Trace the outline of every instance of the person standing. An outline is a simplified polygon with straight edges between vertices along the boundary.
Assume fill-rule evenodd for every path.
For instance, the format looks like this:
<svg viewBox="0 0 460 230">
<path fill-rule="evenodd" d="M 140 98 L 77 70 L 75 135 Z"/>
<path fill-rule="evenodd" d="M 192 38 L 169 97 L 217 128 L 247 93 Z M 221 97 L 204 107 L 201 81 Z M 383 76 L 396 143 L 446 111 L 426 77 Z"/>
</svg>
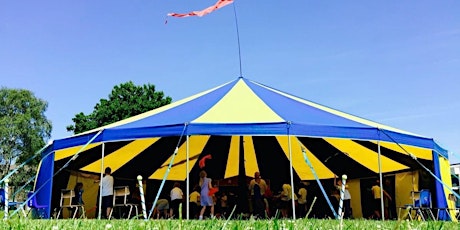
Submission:
<svg viewBox="0 0 460 230">
<path fill-rule="evenodd" d="M 376 217 L 374 218 L 380 219 L 382 214 L 381 213 L 381 191 L 380 182 L 378 179 L 374 184 L 372 188 L 371 188 L 374 199 L 374 214 L 370 217 Z M 392 199 L 390 195 L 384 190 L 383 191 L 384 198 L 386 198 L 392 201 Z"/>
<path fill-rule="evenodd" d="M 171 202 L 170 213 L 170 217 L 178 218 L 179 216 L 179 207 L 183 200 L 183 193 L 181 189 L 180 188 L 180 184 L 177 182 L 175 182 L 174 186 L 170 193 Z"/>
<path fill-rule="evenodd" d="M 307 191 L 305 182 L 301 182 L 299 186 L 298 196 L 299 194 L 298 201 L 298 216 L 299 218 L 303 218 L 306 216 L 307 202 Z"/>
<path fill-rule="evenodd" d="M 265 216 L 264 214 L 265 208 L 264 195 L 267 188 L 267 185 L 264 179 L 261 178 L 259 172 L 255 172 L 254 177 L 255 178 L 250 181 L 249 188 L 251 194 L 253 210 L 253 215 L 260 218 Z"/>
<path fill-rule="evenodd" d="M 343 214 L 344 212 L 343 218 L 350 218 L 352 213 L 351 208 L 351 195 L 348 189 L 348 185 L 346 183 L 345 187 L 343 201 Z M 342 188 L 342 180 L 338 180 L 337 182 L 337 175 L 334 175 L 334 184 L 337 189 L 340 192 Z"/>
<path fill-rule="evenodd" d="M 101 190 L 102 202 L 101 206 L 102 206 L 101 210 L 105 210 L 105 218 L 109 218 L 113 205 L 113 193 L 114 179 L 111 175 L 111 167 L 106 167 L 104 176 L 100 181 L 102 189 Z"/>
<path fill-rule="evenodd" d="M 200 201 L 202 208 L 200 212 L 199 219 L 202 220 L 207 207 L 210 207 L 210 211 L 211 217 L 212 219 L 214 216 L 214 202 L 212 198 L 209 194 L 210 189 L 214 188 L 212 186 L 211 179 L 207 178 L 207 174 L 204 170 L 199 173 L 200 179 L 199 184 L 201 188 L 200 199 Z"/>
</svg>

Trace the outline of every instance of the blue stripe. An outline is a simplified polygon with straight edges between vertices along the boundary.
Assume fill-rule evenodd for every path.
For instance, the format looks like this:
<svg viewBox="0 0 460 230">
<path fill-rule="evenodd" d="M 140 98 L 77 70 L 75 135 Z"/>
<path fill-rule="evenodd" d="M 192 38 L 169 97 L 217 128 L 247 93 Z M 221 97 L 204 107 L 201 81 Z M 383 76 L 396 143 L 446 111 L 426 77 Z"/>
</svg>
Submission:
<svg viewBox="0 0 460 230">
<path fill-rule="evenodd" d="M 368 126 L 325 111 L 292 99 L 262 87 L 247 80 L 244 80 L 247 84 L 270 108 L 286 121 L 294 121 L 297 123 L 307 124 L 330 127 L 331 126 L 354 127 L 370 127 Z"/>
<path fill-rule="evenodd" d="M 140 120 L 136 121 L 123 125 L 118 126 L 117 128 L 143 128 L 148 127 L 168 125 L 175 124 L 183 124 L 190 121 L 194 120 L 198 117 L 205 113 L 221 99 L 237 82 L 237 79 L 213 91 L 206 94 L 195 99 L 175 107 L 154 115 L 145 118 Z"/>
</svg>

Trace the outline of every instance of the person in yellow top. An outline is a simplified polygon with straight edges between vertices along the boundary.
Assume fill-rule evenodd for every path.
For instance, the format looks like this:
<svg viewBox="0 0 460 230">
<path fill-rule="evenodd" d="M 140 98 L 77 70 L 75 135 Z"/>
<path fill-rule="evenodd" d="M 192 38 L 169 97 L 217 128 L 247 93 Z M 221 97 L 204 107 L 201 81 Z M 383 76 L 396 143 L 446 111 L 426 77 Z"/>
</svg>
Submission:
<svg viewBox="0 0 460 230">
<path fill-rule="evenodd" d="M 189 195 L 189 199 L 190 217 L 193 219 L 197 219 L 198 217 L 198 211 L 200 207 L 200 193 L 201 189 L 199 185 L 196 185 L 193 190 L 193 192 Z"/>
<path fill-rule="evenodd" d="M 280 199 L 282 203 L 281 213 L 283 217 L 284 218 L 290 217 L 289 216 L 292 205 L 292 193 L 291 189 L 292 189 L 291 185 L 287 183 L 286 183 L 282 185 L 281 199 L 280 197 Z M 294 200 L 297 200 L 297 196 L 298 195 L 294 194 Z"/>
<path fill-rule="evenodd" d="M 253 215 L 256 217 L 264 217 L 265 208 L 264 195 L 267 188 L 267 184 L 266 184 L 265 180 L 262 179 L 259 172 L 255 172 L 254 177 L 255 178 L 251 180 L 249 185 L 249 189 L 251 193 L 253 211 Z"/>
<path fill-rule="evenodd" d="M 374 184 L 372 188 L 371 188 L 374 200 L 374 214 L 373 216 L 380 220 L 381 216 L 381 193 L 380 182 L 378 179 Z M 383 189 L 383 194 L 387 199 L 391 201 L 392 199 L 390 195 L 384 190 Z"/>
<path fill-rule="evenodd" d="M 299 194 L 298 203 L 298 214 L 300 218 L 301 218 L 305 217 L 306 213 L 307 205 L 307 191 L 305 182 L 301 182 L 299 186 L 298 196 Z"/>
</svg>

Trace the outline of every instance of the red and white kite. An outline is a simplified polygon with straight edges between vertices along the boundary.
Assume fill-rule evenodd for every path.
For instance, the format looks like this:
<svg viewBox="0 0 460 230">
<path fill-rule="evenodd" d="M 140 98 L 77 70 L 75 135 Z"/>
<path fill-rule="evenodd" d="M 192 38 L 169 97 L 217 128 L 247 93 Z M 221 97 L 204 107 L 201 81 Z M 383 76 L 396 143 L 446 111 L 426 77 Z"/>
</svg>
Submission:
<svg viewBox="0 0 460 230">
<path fill-rule="evenodd" d="M 193 11 L 189 13 L 170 13 L 166 14 L 169 16 L 178 17 L 183 17 L 196 16 L 201 17 L 212 12 L 216 10 L 232 3 L 233 3 L 233 0 L 218 0 L 216 4 L 205 9 L 200 11 Z"/>
</svg>

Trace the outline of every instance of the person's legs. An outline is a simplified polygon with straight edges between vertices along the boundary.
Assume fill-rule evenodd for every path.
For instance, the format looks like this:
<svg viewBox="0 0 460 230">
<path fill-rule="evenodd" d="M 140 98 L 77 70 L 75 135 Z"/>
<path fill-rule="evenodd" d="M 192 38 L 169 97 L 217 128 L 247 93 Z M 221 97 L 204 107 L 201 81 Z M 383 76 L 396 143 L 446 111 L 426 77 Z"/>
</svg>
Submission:
<svg viewBox="0 0 460 230">
<path fill-rule="evenodd" d="M 203 206 L 200 212 L 200 214 L 199 219 L 202 220 L 203 218 L 204 212 L 206 211 L 206 207 L 208 206 Z"/>
<path fill-rule="evenodd" d="M 344 201 L 344 218 L 350 218 L 351 216 L 351 200 L 349 199 L 345 200 Z"/>
<path fill-rule="evenodd" d="M 214 205 L 212 205 L 210 211 L 211 217 L 214 217 Z"/>
</svg>

